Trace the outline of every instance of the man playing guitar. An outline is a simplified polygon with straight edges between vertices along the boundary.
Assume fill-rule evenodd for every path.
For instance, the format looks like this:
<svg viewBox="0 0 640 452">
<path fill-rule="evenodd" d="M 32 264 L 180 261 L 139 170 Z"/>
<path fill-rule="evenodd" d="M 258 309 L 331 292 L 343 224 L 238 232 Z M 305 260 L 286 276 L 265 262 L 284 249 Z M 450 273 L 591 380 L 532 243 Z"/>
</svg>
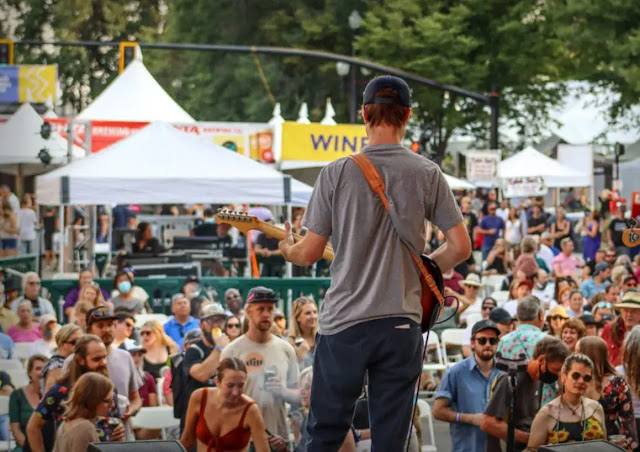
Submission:
<svg viewBox="0 0 640 452">
<path fill-rule="evenodd" d="M 420 270 L 396 230 L 408 241 L 415 252 L 420 253 L 425 247 L 425 218 L 444 231 L 446 242 L 430 256 L 444 273 L 470 256 L 470 240 L 459 209 L 439 167 L 434 163 L 402 147 L 401 143 L 411 111 L 411 98 L 408 85 L 398 77 L 382 76 L 371 80 L 365 90 L 362 112 L 369 143 L 363 150 L 383 179 L 391 214 L 372 190 L 359 166 L 348 158 L 337 160 L 326 166 L 319 175 L 303 221 L 308 231 L 302 240 L 294 244 L 290 224 L 285 225 L 286 235 L 280 246 L 284 258 L 297 265 L 308 266 L 319 260 L 330 236 L 335 255 L 331 268 L 332 283 L 321 305 L 318 337 L 316 342 L 310 411 L 308 421 L 308 452 L 338 451 L 351 424 L 355 402 L 361 393 L 365 374 L 368 373 L 369 409 L 373 451 L 401 451 L 408 434 L 416 382 L 422 368 L 423 343 L 420 324 L 422 316 Z"/>
</svg>

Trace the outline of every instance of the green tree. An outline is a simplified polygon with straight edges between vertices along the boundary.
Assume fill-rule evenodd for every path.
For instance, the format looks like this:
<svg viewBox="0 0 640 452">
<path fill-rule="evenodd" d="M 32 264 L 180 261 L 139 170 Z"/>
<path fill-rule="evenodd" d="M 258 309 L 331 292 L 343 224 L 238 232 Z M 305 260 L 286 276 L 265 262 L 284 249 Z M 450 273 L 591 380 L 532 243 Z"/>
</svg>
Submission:
<svg viewBox="0 0 640 452">
<path fill-rule="evenodd" d="M 505 2 L 501 0 L 461 0 L 454 2 L 442 0 L 384 0 L 373 3 L 364 20 L 364 32 L 358 37 L 357 48 L 365 57 L 445 83 L 453 84 L 477 92 L 488 93 L 495 89 L 501 92 L 500 112 L 504 122 L 510 121 L 518 126 L 524 136 L 535 136 L 541 123 L 546 119 L 548 108 L 558 101 L 562 89 L 547 82 L 560 76 L 556 61 L 563 53 L 561 44 L 550 30 L 535 3 L 528 0 Z M 472 100 L 459 98 L 422 87 L 413 86 L 415 102 L 414 120 L 419 129 L 428 131 L 432 150 L 439 162 L 443 157 L 448 143 L 454 134 L 463 133 L 475 135 L 485 146 L 488 139 L 489 114 L 487 108 Z"/>
</svg>

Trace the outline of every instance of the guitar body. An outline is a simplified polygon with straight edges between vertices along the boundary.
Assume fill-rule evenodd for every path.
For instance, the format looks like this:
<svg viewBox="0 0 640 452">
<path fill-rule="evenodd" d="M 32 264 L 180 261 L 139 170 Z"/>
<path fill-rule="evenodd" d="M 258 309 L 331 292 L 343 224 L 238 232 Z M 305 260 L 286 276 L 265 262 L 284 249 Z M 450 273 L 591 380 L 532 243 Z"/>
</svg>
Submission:
<svg viewBox="0 0 640 452">
<path fill-rule="evenodd" d="M 622 240 L 625 245 L 630 248 L 640 245 L 640 228 L 632 228 L 624 231 L 623 233 Z"/>
<path fill-rule="evenodd" d="M 421 297 L 422 314 L 421 325 L 422 331 L 425 332 L 431 329 L 439 317 L 441 306 L 436 295 L 431 289 L 421 273 L 420 280 L 422 292 Z M 431 258 L 423 253 L 420 257 L 425 267 L 433 279 L 440 293 L 444 295 L 444 280 L 441 271 L 437 265 Z"/>
</svg>

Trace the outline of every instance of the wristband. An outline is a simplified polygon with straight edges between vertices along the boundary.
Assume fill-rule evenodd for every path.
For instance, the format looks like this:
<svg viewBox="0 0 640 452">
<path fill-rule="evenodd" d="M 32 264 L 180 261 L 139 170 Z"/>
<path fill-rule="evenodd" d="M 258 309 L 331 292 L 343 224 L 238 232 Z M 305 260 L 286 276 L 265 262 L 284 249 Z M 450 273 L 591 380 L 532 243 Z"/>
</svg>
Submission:
<svg viewBox="0 0 640 452">
<path fill-rule="evenodd" d="M 461 414 L 459 411 L 458 413 L 456 413 L 455 421 L 458 425 L 460 422 L 460 418 Z"/>
<path fill-rule="evenodd" d="M 217 350 L 221 352 L 223 351 L 223 348 L 218 345 L 215 345 L 214 348 L 214 350 Z"/>
</svg>

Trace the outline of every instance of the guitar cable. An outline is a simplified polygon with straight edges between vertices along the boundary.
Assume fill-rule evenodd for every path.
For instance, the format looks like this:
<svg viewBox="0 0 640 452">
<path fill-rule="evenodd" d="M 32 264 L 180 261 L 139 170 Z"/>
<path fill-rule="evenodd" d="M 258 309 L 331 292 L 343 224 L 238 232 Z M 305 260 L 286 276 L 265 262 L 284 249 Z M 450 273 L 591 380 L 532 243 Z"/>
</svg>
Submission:
<svg viewBox="0 0 640 452">
<path fill-rule="evenodd" d="M 406 441 L 406 445 L 405 452 L 409 451 L 412 430 L 414 425 L 414 420 L 417 408 L 417 403 L 419 396 L 420 387 L 422 374 L 423 373 L 422 368 L 417 381 L 413 404 L 412 412 L 408 434 Z M 459 308 L 459 302 L 458 298 L 452 295 L 449 295 L 444 297 L 445 300 L 452 298 L 455 300 L 456 308 L 450 316 L 443 320 L 434 323 L 434 325 L 441 324 L 451 319 L 457 312 Z M 429 329 L 426 334 L 427 334 L 426 339 L 424 345 L 421 366 L 424 362 L 427 350 L 429 334 L 431 333 L 431 329 Z M 418 448 L 421 449 L 421 445 L 418 445 Z"/>
</svg>

